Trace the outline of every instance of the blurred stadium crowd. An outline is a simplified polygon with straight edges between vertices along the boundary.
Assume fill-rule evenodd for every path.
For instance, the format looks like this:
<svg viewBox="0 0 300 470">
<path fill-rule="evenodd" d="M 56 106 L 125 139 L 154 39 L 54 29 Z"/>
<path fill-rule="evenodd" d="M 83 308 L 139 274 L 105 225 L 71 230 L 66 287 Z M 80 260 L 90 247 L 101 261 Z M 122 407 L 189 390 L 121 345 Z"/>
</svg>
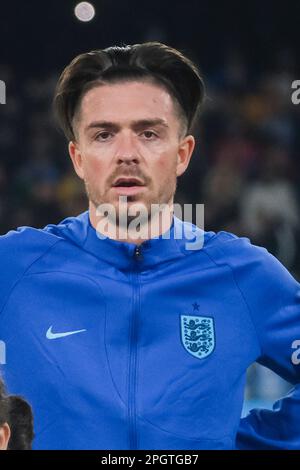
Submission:
<svg viewBox="0 0 300 470">
<path fill-rule="evenodd" d="M 296 278 L 300 280 L 299 180 L 300 176 L 299 143 L 300 107 L 291 102 L 291 84 L 295 77 L 295 60 L 289 50 L 279 54 L 277 67 L 254 74 L 237 51 L 231 50 L 222 66 L 217 71 L 204 77 L 207 88 L 207 99 L 196 131 L 197 145 L 190 167 L 184 176 L 179 180 L 176 201 L 182 203 L 205 203 L 205 229 L 214 231 L 225 230 L 250 238 L 253 243 L 264 246 L 280 260 Z M 68 157 L 67 144 L 62 134 L 57 130 L 51 110 L 53 92 L 58 76 L 58 70 L 39 78 L 33 77 L 17 82 L 15 71 L 9 65 L 1 64 L 1 78 L 7 84 L 9 105 L 1 107 L 0 122 L 0 234 L 4 233 L 13 228 L 24 225 L 42 227 L 49 223 L 57 223 L 65 217 L 78 214 L 88 208 L 84 186 L 74 172 Z M 252 368 L 249 373 L 251 378 L 247 390 L 248 398 L 273 399 L 286 390 L 286 384 L 259 368 Z"/>
</svg>

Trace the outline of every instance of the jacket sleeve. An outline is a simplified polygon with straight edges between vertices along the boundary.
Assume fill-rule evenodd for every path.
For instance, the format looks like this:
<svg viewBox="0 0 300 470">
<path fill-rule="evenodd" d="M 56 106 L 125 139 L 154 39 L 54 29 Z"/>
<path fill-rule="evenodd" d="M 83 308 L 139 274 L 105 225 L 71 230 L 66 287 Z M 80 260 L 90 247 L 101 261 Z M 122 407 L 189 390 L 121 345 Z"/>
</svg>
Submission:
<svg viewBox="0 0 300 470">
<path fill-rule="evenodd" d="M 238 258 L 231 253 L 230 259 L 235 281 L 243 296 L 256 331 L 261 352 L 257 362 L 267 367 L 295 386 L 289 394 L 278 401 L 273 406 L 273 410 L 257 409 L 251 410 L 249 414 L 241 420 L 237 435 L 236 449 L 286 449 L 291 450 L 300 448 L 300 354 L 299 350 L 300 342 L 300 285 L 280 262 L 265 249 L 252 245 L 247 238 L 242 238 Z M 228 243 L 235 244 L 237 240 Z"/>
</svg>

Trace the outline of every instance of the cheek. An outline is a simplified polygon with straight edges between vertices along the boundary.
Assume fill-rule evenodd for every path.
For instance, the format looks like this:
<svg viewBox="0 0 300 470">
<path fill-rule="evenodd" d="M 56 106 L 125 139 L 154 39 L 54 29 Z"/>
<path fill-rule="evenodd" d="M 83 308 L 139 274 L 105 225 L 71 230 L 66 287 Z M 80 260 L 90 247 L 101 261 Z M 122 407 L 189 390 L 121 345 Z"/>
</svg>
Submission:
<svg viewBox="0 0 300 470">
<path fill-rule="evenodd" d="M 156 169 L 156 174 L 158 178 L 162 181 L 168 180 L 173 177 L 174 174 L 176 174 L 176 157 L 174 154 L 170 155 L 171 154 L 167 154 L 162 156 L 157 162 Z"/>
<path fill-rule="evenodd" d="M 104 164 L 103 160 L 101 159 L 97 156 L 95 154 L 89 153 L 90 154 L 85 154 L 83 165 L 84 170 L 85 178 L 89 180 L 97 180 L 105 175 L 105 171 Z"/>
</svg>

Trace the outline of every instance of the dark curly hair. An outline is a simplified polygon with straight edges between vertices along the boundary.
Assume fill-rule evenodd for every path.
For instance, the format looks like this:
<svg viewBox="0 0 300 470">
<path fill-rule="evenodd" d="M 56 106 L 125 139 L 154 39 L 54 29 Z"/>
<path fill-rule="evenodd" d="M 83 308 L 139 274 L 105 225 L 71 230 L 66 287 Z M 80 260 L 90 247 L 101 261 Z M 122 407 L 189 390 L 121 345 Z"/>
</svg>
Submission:
<svg viewBox="0 0 300 470">
<path fill-rule="evenodd" d="M 75 140 L 74 119 L 79 108 L 84 94 L 93 87 L 103 84 L 124 82 L 131 80 L 138 80 L 151 82 L 163 86 L 172 96 L 182 124 L 184 134 L 192 132 L 205 94 L 203 81 L 196 65 L 180 51 L 159 42 L 147 42 L 140 44 L 110 47 L 105 49 L 95 50 L 78 55 L 63 71 L 58 81 L 53 102 L 55 115 L 65 135 L 68 140 Z"/>
</svg>

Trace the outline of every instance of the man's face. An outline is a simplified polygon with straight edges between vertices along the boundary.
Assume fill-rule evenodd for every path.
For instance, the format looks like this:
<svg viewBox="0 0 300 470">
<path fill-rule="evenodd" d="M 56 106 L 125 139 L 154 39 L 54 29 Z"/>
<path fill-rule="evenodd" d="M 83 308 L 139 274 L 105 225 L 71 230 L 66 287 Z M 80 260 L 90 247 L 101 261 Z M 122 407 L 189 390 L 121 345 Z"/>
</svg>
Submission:
<svg viewBox="0 0 300 470">
<path fill-rule="evenodd" d="M 189 135 L 184 138 L 180 135 L 182 126 L 172 98 L 164 88 L 147 82 L 130 81 L 121 83 L 101 85 L 90 90 L 84 95 L 75 125 L 76 141 L 69 144 L 69 151 L 77 174 L 84 180 L 90 202 L 90 209 L 104 203 L 111 203 L 119 214 L 119 196 L 126 196 L 128 204 L 137 203 L 142 204 L 149 212 L 152 204 L 172 203 L 176 187 L 176 180 L 187 168 L 195 143 L 193 136 Z"/>
</svg>

